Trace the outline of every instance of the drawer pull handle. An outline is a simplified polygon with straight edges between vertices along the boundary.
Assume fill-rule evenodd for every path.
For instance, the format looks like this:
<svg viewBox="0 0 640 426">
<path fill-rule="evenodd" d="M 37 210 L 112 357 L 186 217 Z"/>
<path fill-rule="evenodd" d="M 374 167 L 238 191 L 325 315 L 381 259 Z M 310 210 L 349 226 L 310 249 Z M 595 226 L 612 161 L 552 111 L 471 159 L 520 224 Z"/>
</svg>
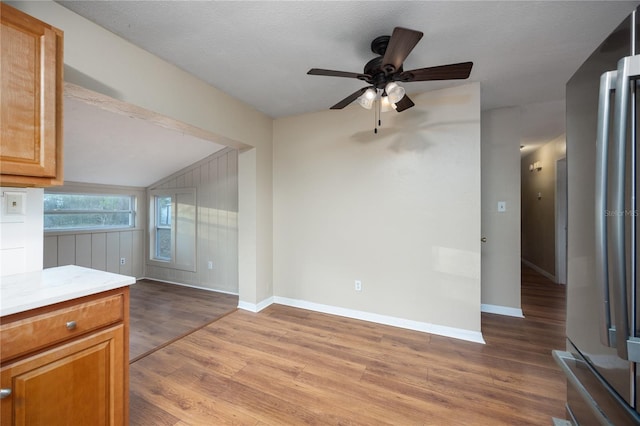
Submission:
<svg viewBox="0 0 640 426">
<path fill-rule="evenodd" d="M 69 330 L 74 330 L 76 327 L 76 322 L 74 321 L 68 321 L 70 322 L 66 322 L 66 328 Z"/>
<path fill-rule="evenodd" d="M 0 389 L 0 399 L 4 399 L 10 396 L 12 392 L 11 389 Z"/>
</svg>

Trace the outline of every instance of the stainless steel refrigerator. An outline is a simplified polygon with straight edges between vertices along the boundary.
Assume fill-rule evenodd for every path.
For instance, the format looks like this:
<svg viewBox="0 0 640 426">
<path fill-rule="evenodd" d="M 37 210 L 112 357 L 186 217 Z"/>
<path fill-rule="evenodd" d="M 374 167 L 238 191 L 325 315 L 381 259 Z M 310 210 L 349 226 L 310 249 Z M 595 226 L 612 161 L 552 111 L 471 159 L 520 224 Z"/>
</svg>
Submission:
<svg viewBox="0 0 640 426">
<path fill-rule="evenodd" d="M 568 200 L 568 220 L 567 349 L 555 351 L 553 355 L 567 376 L 567 418 L 580 425 L 639 425 L 640 380 L 640 319 L 638 283 L 638 208 L 636 198 L 640 181 L 637 170 L 638 154 L 637 132 L 640 113 L 640 83 L 640 46 L 639 41 L 640 13 L 637 9 L 595 51 L 566 84 L 566 104 Z"/>
</svg>

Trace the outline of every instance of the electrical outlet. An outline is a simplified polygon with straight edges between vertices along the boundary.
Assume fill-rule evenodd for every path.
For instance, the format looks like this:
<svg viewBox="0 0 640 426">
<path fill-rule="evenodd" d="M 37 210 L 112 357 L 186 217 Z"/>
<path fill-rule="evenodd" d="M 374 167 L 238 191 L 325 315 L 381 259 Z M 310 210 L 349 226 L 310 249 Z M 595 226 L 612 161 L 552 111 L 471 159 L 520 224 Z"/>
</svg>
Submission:
<svg viewBox="0 0 640 426">
<path fill-rule="evenodd" d="M 126 263 L 126 258 L 122 257 L 121 259 L 120 257 L 120 265 L 125 265 Z"/>
<path fill-rule="evenodd" d="M 207 265 L 208 269 L 211 269 L 209 270 L 213 269 L 213 263 L 212 261 L 208 261 Z"/>
<path fill-rule="evenodd" d="M 355 280 L 355 291 L 360 292 L 362 289 L 362 282 L 359 280 Z"/>
</svg>

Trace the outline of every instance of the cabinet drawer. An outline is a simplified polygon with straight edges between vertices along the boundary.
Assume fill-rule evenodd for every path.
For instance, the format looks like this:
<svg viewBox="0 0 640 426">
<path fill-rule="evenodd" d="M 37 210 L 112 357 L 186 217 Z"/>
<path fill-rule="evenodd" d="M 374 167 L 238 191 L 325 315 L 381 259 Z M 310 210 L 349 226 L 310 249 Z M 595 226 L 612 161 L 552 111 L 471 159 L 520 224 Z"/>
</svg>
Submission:
<svg viewBox="0 0 640 426">
<path fill-rule="evenodd" d="M 0 339 L 2 343 L 0 350 L 0 357 L 3 363 L 14 358 L 46 347 L 86 333 L 91 331 L 123 320 L 124 316 L 124 303 L 122 294 L 111 296 L 74 305 L 20 320 L 15 321 L 0 325 Z"/>
</svg>

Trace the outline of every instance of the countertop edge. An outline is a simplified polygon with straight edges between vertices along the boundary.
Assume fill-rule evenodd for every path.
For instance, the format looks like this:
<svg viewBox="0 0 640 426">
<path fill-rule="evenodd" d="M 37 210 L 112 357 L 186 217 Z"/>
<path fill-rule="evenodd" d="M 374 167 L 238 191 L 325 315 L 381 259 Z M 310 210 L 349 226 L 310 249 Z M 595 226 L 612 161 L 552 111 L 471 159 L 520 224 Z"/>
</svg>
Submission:
<svg viewBox="0 0 640 426">
<path fill-rule="evenodd" d="M 135 284 L 136 280 L 134 277 L 86 268 L 72 265 L 28 273 L 8 276 L 0 277 L 0 316 L 3 317 L 46 306 Z"/>
</svg>

